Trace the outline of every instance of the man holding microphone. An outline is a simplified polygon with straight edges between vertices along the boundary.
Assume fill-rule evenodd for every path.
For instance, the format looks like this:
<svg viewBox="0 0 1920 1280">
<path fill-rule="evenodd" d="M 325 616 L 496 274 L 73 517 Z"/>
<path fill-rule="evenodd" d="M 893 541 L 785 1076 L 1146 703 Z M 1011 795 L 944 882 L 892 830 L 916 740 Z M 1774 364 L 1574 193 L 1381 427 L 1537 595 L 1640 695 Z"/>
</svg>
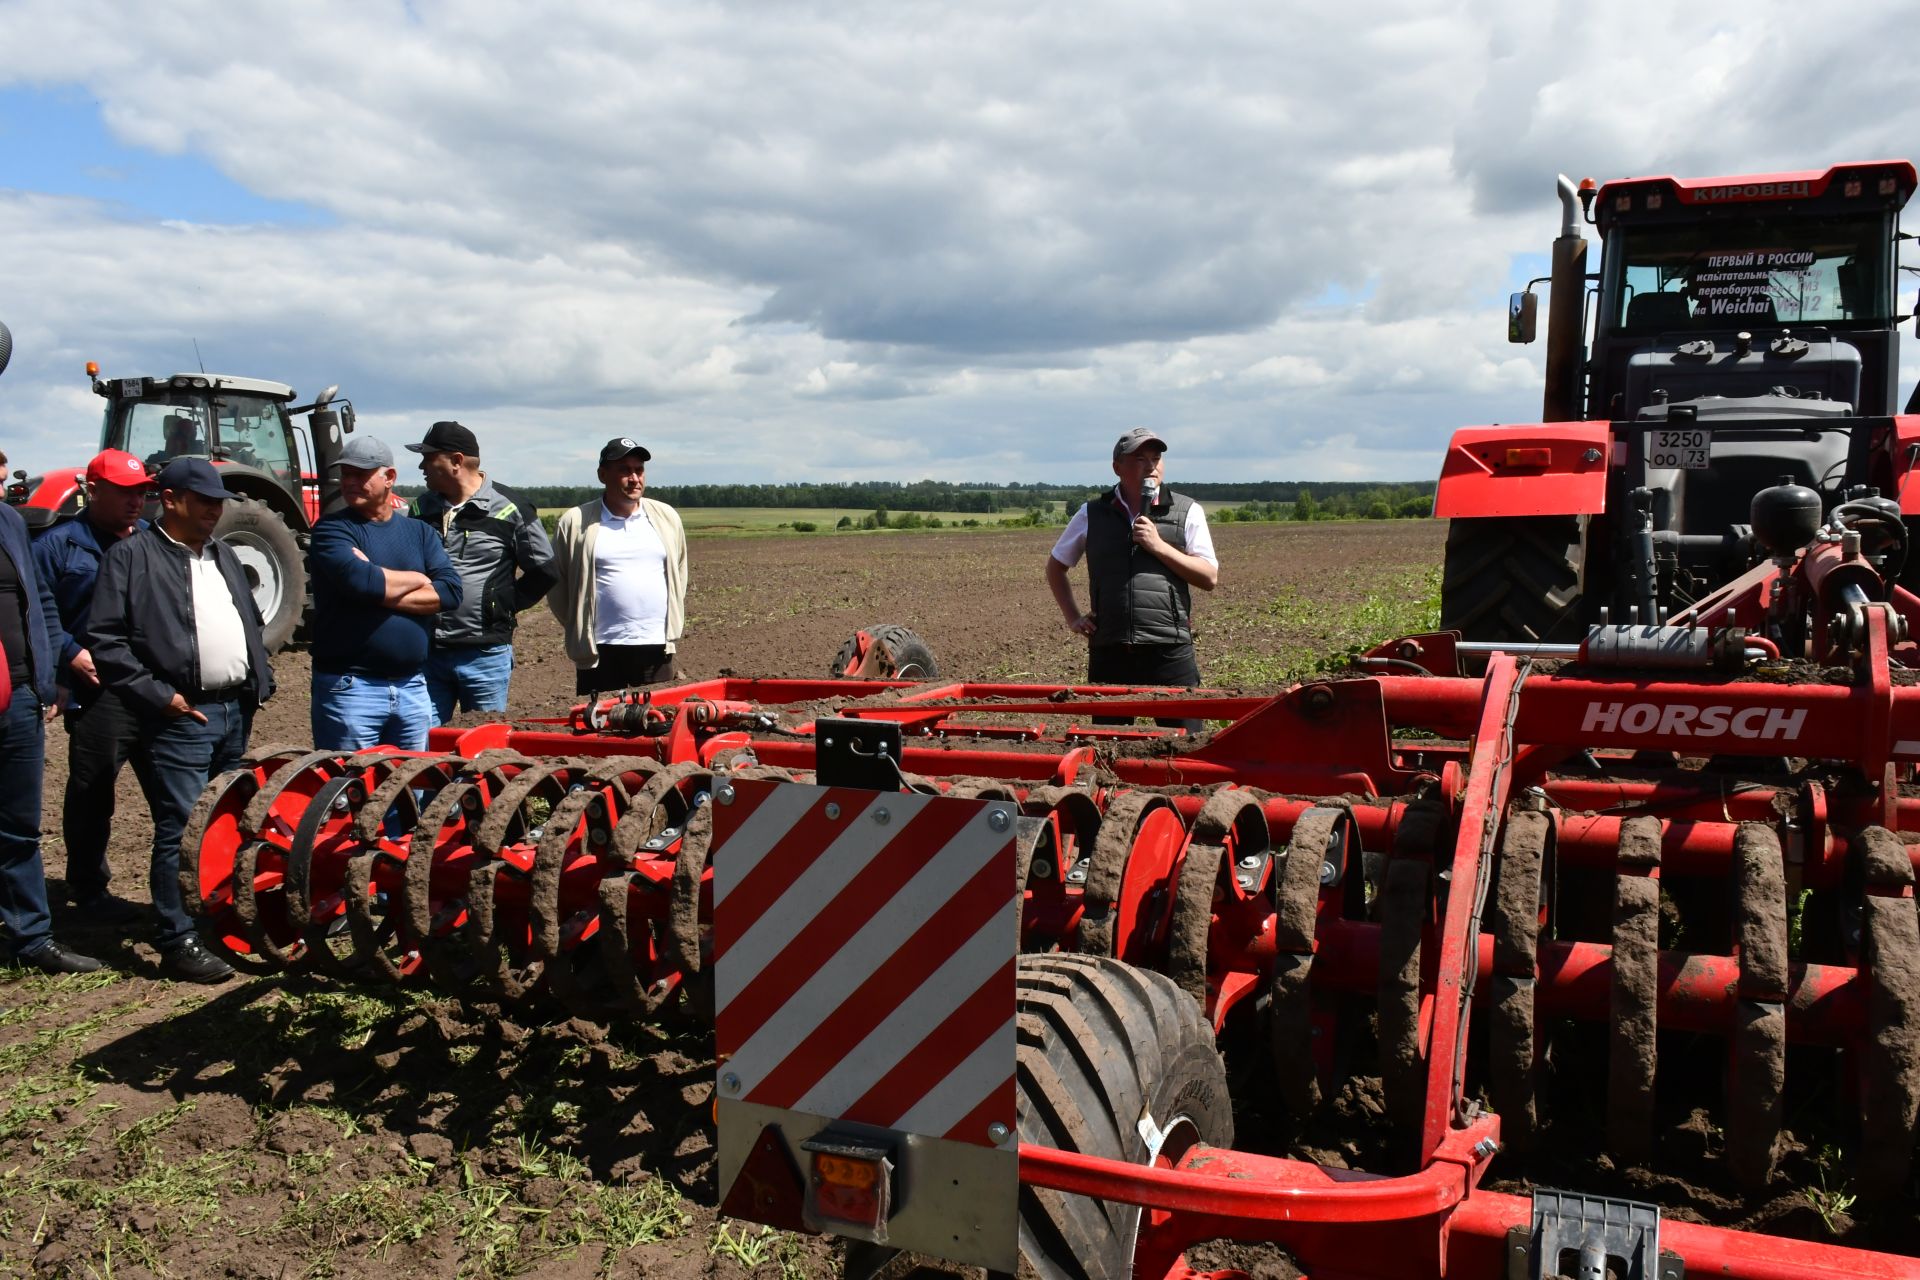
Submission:
<svg viewBox="0 0 1920 1280">
<path fill-rule="evenodd" d="M 1191 630 L 1191 587 L 1212 591 L 1218 582 L 1218 564 L 1203 508 L 1189 497 L 1162 490 L 1166 442 L 1145 427 L 1124 433 L 1114 445 L 1112 466 L 1117 484 L 1076 511 L 1049 555 L 1045 578 L 1068 628 L 1089 640 L 1088 682 L 1102 684 L 1194 687 L 1200 683 Z M 1067 574 L 1084 557 L 1088 565 L 1090 610 L 1082 614 Z"/>
</svg>

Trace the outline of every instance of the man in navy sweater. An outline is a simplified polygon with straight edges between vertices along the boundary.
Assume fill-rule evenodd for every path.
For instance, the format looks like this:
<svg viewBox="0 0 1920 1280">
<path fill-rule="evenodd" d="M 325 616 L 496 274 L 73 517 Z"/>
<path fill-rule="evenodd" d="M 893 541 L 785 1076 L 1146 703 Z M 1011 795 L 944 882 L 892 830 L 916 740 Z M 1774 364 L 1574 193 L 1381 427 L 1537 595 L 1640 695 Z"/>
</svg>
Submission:
<svg viewBox="0 0 1920 1280">
<path fill-rule="evenodd" d="M 390 448 L 373 437 L 356 437 L 341 451 L 340 472 L 345 508 L 322 518 L 314 528 L 307 558 L 314 596 L 311 718 L 316 748 L 347 751 L 381 744 L 422 751 L 435 718 L 425 676 L 434 615 L 460 606 L 461 582 L 435 529 L 396 510 L 391 496 L 397 474 Z"/>
</svg>

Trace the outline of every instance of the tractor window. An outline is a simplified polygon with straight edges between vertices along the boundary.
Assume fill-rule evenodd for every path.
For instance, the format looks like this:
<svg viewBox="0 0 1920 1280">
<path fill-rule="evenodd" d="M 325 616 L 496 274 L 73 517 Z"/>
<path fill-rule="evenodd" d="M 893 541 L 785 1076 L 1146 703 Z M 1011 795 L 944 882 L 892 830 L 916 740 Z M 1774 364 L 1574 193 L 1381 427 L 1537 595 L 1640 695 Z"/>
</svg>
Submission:
<svg viewBox="0 0 1920 1280">
<path fill-rule="evenodd" d="M 150 470 L 156 470 L 175 457 L 184 456 L 210 457 L 210 433 L 207 406 L 181 397 L 182 403 L 169 403 L 158 400 L 133 401 L 124 405 L 124 443 L 116 442 L 110 429 L 108 442 L 144 460 Z"/>
<path fill-rule="evenodd" d="M 288 429 L 279 402 L 259 397 L 227 396 L 215 401 L 218 418 L 218 442 L 224 456 L 234 462 L 270 471 L 284 486 L 294 467 L 289 455 Z"/>
<path fill-rule="evenodd" d="M 109 424 L 108 443 L 140 457 L 153 471 L 179 456 L 194 456 L 242 464 L 271 472 L 285 486 L 294 472 L 286 420 L 279 402 L 262 396 L 228 395 L 209 402 L 204 393 L 178 392 L 121 404 L 122 420 L 117 431 Z"/>
<path fill-rule="evenodd" d="M 1620 227 L 1608 249 L 1610 327 L 1634 333 L 1817 324 L 1886 325 L 1892 317 L 1888 256 L 1889 229 L 1880 217 L 1846 217 L 1784 217 Z"/>
</svg>

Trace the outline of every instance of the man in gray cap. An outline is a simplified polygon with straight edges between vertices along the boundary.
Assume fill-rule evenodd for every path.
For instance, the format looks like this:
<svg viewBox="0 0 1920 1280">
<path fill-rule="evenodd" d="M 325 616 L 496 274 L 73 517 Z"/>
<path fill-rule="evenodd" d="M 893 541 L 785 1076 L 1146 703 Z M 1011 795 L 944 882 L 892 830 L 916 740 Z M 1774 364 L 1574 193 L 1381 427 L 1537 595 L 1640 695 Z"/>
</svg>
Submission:
<svg viewBox="0 0 1920 1280">
<path fill-rule="evenodd" d="M 104 697 L 118 700 L 118 712 L 134 725 L 130 761 L 152 812 L 154 834 L 149 879 L 163 974 L 213 984 L 231 978 L 233 969 L 203 946 L 185 909 L 178 871 L 178 847 L 189 813 L 209 779 L 244 759 L 255 709 L 273 693 L 274 683 L 262 637 L 262 622 L 243 568 L 232 551 L 212 534 L 232 493 L 224 488 L 217 469 L 204 458 L 175 458 L 154 478 L 163 510 L 157 522 L 114 543 L 103 555 L 84 631 Z"/>
<path fill-rule="evenodd" d="M 477 437 L 458 421 L 434 422 L 421 441 L 405 447 L 418 455 L 428 492 L 411 501 L 409 513 L 436 529 L 462 580 L 463 598 L 460 608 L 442 613 L 434 620 L 432 648 L 425 673 L 438 722 L 449 723 L 456 709 L 505 711 L 514 659 L 512 642 L 518 613 L 542 601 L 554 583 L 553 552 L 536 510 L 481 470 Z"/>
<path fill-rule="evenodd" d="M 1145 427 L 1124 433 L 1114 445 L 1112 467 L 1119 483 L 1076 511 L 1047 559 L 1046 580 L 1069 629 L 1089 640 L 1088 681 L 1098 684 L 1196 686 L 1200 681 L 1192 640 L 1190 588 L 1215 589 L 1219 566 L 1202 506 L 1190 498 L 1163 490 L 1165 441 Z M 1085 556 L 1088 563 L 1090 610 L 1081 613 L 1067 574 Z"/>
<path fill-rule="evenodd" d="M 435 615 L 458 607 L 463 597 L 461 582 L 438 534 L 427 524 L 404 516 L 395 505 L 392 491 L 397 475 L 391 450 L 380 440 L 362 435 L 351 440 L 339 455 L 343 509 L 323 517 L 314 527 L 307 559 L 314 600 L 311 718 L 316 747 L 347 752 L 381 744 L 422 751 L 435 718 L 424 675 Z"/>
</svg>

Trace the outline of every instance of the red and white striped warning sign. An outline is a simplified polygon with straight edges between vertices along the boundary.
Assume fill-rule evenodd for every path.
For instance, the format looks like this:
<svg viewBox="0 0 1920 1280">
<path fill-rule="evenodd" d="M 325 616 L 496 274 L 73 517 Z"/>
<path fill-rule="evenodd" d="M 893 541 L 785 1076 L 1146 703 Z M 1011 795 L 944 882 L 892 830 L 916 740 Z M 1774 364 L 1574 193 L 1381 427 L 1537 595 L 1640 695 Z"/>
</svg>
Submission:
<svg viewBox="0 0 1920 1280">
<path fill-rule="evenodd" d="M 989 1127 L 1014 1128 L 1014 972 L 1019 920 L 1011 804 L 741 779 L 716 804 L 713 861 L 715 995 L 724 1098 L 984 1146 L 998 1145 Z"/>
</svg>

